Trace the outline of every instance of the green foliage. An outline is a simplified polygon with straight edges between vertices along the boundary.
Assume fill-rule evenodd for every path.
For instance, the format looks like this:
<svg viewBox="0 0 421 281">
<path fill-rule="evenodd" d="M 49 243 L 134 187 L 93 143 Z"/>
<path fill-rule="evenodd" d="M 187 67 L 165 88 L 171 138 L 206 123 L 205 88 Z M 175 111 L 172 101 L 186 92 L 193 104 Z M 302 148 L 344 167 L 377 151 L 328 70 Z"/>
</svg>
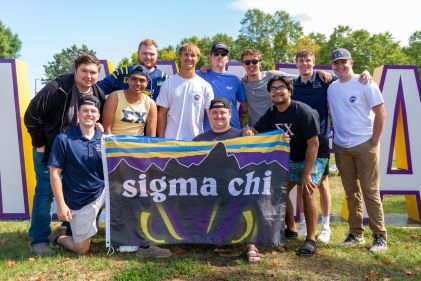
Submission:
<svg viewBox="0 0 421 281">
<path fill-rule="evenodd" d="M 60 52 L 53 55 L 53 60 L 44 65 L 44 70 L 46 79 L 42 79 L 42 83 L 47 83 L 52 80 L 54 80 L 58 76 L 67 72 L 70 72 L 75 59 L 79 56 L 85 53 L 89 53 L 94 55 L 97 53 L 83 44 L 80 49 L 76 44 L 74 44 L 68 48 L 64 49 Z"/>
<path fill-rule="evenodd" d="M 0 20 L 0 58 L 7 58 L 11 59 L 19 57 L 19 53 L 22 44 L 17 34 L 13 34 L 11 30 L 7 27 Z"/>
<path fill-rule="evenodd" d="M 116 68 L 118 68 L 127 67 L 138 63 L 138 54 L 139 53 L 135 52 L 130 56 L 130 59 L 126 57 L 121 60 L 118 64 Z"/>
<path fill-rule="evenodd" d="M 410 36 L 408 46 L 404 48 L 403 47 L 403 52 L 408 56 L 410 63 L 418 66 L 419 71 L 421 71 L 421 30 L 415 32 Z"/>
<path fill-rule="evenodd" d="M 371 74 L 376 67 L 386 64 L 413 64 L 421 68 L 421 30 L 411 34 L 408 47 L 402 48 L 389 32 L 371 34 L 365 29 L 352 30 L 349 26 L 338 25 L 329 36 L 319 33 L 304 34 L 301 24 L 284 11 L 276 11 L 272 13 L 266 13 L 256 8 L 245 12 L 237 38 L 233 38 L 225 34 L 218 33 L 212 37 L 205 37 L 201 38 L 194 36 L 182 39 L 176 47 L 168 46 L 159 51 L 159 60 L 175 60 L 178 65 L 177 50 L 183 44 L 189 42 L 195 43 L 201 50 L 202 56 L 197 64 L 197 68 L 209 64 L 208 57 L 212 43 L 219 41 L 225 42 L 230 48 L 230 60 L 239 61 L 241 52 L 246 49 L 258 49 L 262 54 L 263 60 L 261 70 L 270 70 L 275 63 L 295 63 L 295 53 L 304 48 L 314 50 L 317 64 L 322 65 L 331 65 L 330 54 L 337 48 L 347 48 L 351 53 L 354 60 L 354 70 L 357 74 L 367 69 Z M 130 65 L 137 61 L 132 54 L 132 59 L 124 58 L 118 65 Z"/>
</svg>

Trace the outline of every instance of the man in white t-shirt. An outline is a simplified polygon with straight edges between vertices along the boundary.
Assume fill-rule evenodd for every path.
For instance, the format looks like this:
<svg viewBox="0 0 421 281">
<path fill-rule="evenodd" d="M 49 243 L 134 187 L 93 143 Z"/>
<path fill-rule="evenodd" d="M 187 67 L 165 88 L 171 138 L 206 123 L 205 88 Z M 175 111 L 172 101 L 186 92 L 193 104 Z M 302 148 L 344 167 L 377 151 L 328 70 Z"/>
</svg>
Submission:
<svg viewBox="0 0 421 281">
<path fill-rule="evenodd" d="M 386 114 L 383 100 L 379 87 L 374 83 L 363 85 L 358 81 L 359 77 L 354 74 L 352 67 L 353 63 L 351 55 L 347 49 L 338 49 L 333 52 L 331 57 L 333 70 L 339 79 L 331 84 L 328 89 L 328 101 L 334 128 L 334 137 L 333 141 L 336 163 L 339 170 L 346 195 L 349 213 L 349 233 L 342 246 L 352 246 L 364 243 L 363 230 L 363 211 L 362 198 L 364 200 L 369 218 L 369 226 L 373 233 L 374 239 L 370 252 L 382 252 L 387 250 L 387 234 L 384 222 L 384 215 L 379 190 L 379 140 L 384 128 Z"/>
<path fill-rule="evenodd" d="M 178 54 L 180 61 L 180 72 L 170 78 L 163 83 L 157 100 L 158 110 L 158 117 L 157 136 L 163 138 L 190 141 L 196 136 L 204 132 L 203 125 L 204 115 L 208 113 L 210 102 L 214 97 L 212 86 L 202 78 L 196 75 L 195 67 L 201 55 L 198 47 L 192 43 L 186 43 L 180 47 Z"/>
</svg>

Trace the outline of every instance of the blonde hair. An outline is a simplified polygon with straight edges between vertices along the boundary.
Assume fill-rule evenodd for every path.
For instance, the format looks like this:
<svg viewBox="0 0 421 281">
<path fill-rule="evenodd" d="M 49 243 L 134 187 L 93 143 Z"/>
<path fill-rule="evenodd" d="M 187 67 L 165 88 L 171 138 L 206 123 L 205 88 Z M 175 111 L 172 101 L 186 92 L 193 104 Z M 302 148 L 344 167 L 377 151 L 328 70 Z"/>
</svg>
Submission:
<svg viewBox="0 0 421 281">
<path fill-rule="evenodd" d="M 179 57 L 181 57 L 181 55 L 183 52 L 192 53 L 196 54 L 197 57 L 200 57 L 201 55 L 200 48 L 199 50 L 198 46 L 193 43 L 185 43 L 179 48 L 178 53 Z"/>
</svg>

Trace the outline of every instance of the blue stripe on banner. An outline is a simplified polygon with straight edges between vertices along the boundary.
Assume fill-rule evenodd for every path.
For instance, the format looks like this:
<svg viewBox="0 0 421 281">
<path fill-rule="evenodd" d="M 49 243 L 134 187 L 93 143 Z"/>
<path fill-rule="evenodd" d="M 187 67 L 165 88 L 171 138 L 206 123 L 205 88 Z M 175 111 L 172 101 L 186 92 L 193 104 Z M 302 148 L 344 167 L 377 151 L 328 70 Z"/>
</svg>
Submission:
<svg viewBox="0 0 421 281">
<path fill-rule="evenodd" d="M 170 146 L 166 147 L 159 147 L 137 148 L 107 148 L 105 153 L 116 153 L 120 152 L 129 153 L 152 152 L 181 152 L 196 151 L 194 152 L 201 151 L 207 151 L 211 150 L 215 146 L 205 146 L 177 147 Z M 256 148 L 258 147 L 263 148 L 267 148 L 277 146 L 281 144 L 286 146 L 289 143 L 283 142 L 270 142 L 272 143 L 256 144 L 246 144 L 230 145 L 226 145 L 227 150 L 232 149 L 238 149 L 251 147 L 252 148 Z"/>
</svg>

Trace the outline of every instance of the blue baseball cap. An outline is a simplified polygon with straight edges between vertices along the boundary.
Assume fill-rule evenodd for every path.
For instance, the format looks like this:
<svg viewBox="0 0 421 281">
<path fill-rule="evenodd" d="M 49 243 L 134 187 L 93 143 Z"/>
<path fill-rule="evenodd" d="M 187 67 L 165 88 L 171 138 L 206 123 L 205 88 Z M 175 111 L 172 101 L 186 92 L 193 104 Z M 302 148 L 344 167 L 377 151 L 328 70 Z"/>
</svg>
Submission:
<svg viewBox="0 0 421 281">
<path fill-rule="evenodd" d="M 138 75 L 142 75 L 146 77 L 149 82 L 150 78 L 148 70 L 143 66 L 139 64 L 133 65 L 129 72 L 129 78 L 132 75 L 136 74 Z"/>
</svg>

